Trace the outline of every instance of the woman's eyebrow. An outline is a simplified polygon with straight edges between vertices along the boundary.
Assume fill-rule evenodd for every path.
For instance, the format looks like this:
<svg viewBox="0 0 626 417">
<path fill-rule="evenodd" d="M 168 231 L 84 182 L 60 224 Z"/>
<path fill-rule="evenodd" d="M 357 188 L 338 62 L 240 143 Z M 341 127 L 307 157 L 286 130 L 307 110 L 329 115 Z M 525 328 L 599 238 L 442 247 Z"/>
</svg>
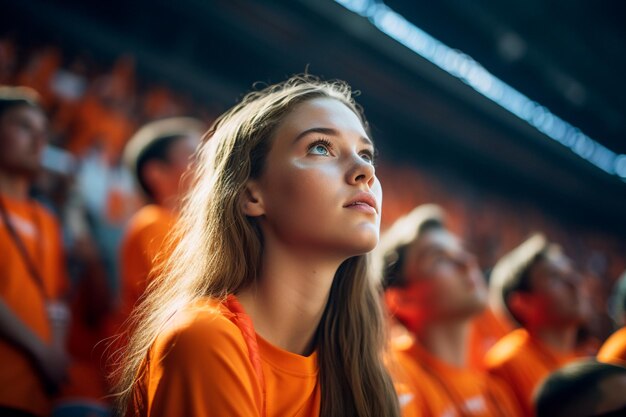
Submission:
<svg viewBox="0 0 626 417">
<path fill-rule="evenodd" d="M 293 142 L 294 144 L 304 137 L 311 133 L 318 133 L 330 136 L 340 136 L 340 133 L 336 129 L 324 127 L 314 127 L 304 131 L 297 135 Z M 360 139 L 362 143 L 369 145 L 374 146 L 373 142 L 367 137 L 361 136 Z"/>
</svg>

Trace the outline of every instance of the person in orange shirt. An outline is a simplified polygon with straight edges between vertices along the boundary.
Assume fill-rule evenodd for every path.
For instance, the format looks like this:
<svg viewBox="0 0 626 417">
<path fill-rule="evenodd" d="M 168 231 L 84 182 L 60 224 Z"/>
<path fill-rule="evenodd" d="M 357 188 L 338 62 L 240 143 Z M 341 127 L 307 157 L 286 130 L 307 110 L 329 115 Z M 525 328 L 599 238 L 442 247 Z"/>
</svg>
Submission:
<svg viewBox="0 0 626 417">
<path fill-rule="evenodd" d="M 140 209 L 129 221 L 121 245 L 120 255 L 121 265 L 121 284 L 120 305 L 118 318 L 120 322 L 126 319 L 145 290 L 156 259 L 161 249 L 165 251 L 161 257 L 168 258 L 168 252 L 164 246 L 166 239 L 174 225 L 182 199 L 190 184 L 183 176 L 200 141 L 201 136 L 205 129 L 201 122 L 190 118 L 169 118 L 150 123 L 141 128 L 127 143 L 124 153 L 124 161 L 134 176 L 142 190 L 151 203 Z"/>
<path fill-rule="evenodd" d="M 365 121 L 345 82 L 324 82 L 306 74 L 252 93 L 215 121 L 198 153 L 193 182 L 177 224 L 177 245 L 135 315 L 134 334 L 121 358 L 119 382 L 120 406 L 127 416 L 169 416 L 174 415 L 250 417 L 323 416 L 387 417 L 399 415 L 397 397 L 383 361 L 384 333 L 378 285 L 369 278 L 365 255 L 378 243 L 382 193 L 373 162 L 375 150 Z"/>
<path fill-rule="evenodd" d="M 603 363 L 592 360 L 581 360 L 568 364 L 549 375 L 537 389 L 534 395 L 534 402 L 537 417 L 621 417 L 626 416 L 626 367 Z"/>
<path fill-rule="evenodd" d="M 446 228 L 443 211 L 436 205 L 423 205 L 401 218 L 385 233 L 372 261 L 386 286 L 384 297 L 390 312 L 407 331 L 403 334 L 399 333 L 392 338 L 392 359 L 389 365 L 398 383 L 408 386 L 412 399 L 406 393 L 400 396 L 404 416 L 442 417 L 482 416 L 515 417 L 519 412 L 515 400 L 504 384 L 485 373 L 470 367 L 468 353 L 471 321 L 484 310 L 487 302 L 487 288 L 474 256 L 465 248 L 459 238 Z"/>
<path fill-rule="evenodd" d="M 484 359 L 487 352 L 503 337 L 516 328 L 507 318 L 488 306 L 479 316 L 472 320 L 469 341 L 469 365 L 477 369 L 484 370 Z"/>
<path fill-rule="evenodd" d="M 537 385 L 550 373 L 576 358 L 576 334 L 583 320 L 584 307 L 578 285 L 580 278 L 572 263 L 564 254 L 560 247 L 548 241 L 543 235 L 535 234 L 511 252 L 499 260 L 493 270 L 490 283 L 491 301 L 504 307 L 521 326 L 500 340 L 486 355 L 485 364 L 489 372 L 501 378 L 510 386 L 526 416 L 532 416 L 532 394 Z"/>
<path fill-rule="evenodd" d="M 605 362 L 610 362 L 626 366 L 626 272 L 624 272 L 616 284 L 612 300 L 613 308 L 612 308 L 615 321 L 621 328 L 611 335 L 603 344 L 597 355 L 598 360 Z"/>
<path fill-rule="evenodd" d="M 68 322 L 68 311 L 55 301 L 61 298 L 67 284 L 63 261 L 60 230 L 55 218 L 39 204 L 29 198 L 29 187 L 40 167 L 41 156 L 47 137 L 47 118 L 38 103 L 36 94 L 32 90 L 15 87 L 1 87 L 0 92 L 0 190 L 0 319 L 0 416 L 47 416 L 51 410 L 52 395 L 66 378 L 69 359 L 64 346 L 64 335 Z"/>
</svg>

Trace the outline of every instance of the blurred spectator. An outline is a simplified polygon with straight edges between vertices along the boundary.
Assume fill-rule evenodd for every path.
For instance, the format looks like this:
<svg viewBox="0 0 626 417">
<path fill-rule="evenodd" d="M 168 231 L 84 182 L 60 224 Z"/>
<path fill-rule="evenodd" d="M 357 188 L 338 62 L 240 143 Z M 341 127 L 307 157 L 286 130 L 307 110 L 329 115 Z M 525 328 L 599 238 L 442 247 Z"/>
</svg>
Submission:
<svg viewBox="0 0 626 417">
<path fill-rule="evenodd" d="M 626 368 L 614 365 L 601 363 L 591 360 L 585 360 L 569 364 L 549 376 L 538 388 L 534 398 L 536 417 L 621 417 L 626 416 Z"/>
<path fill-rule="evenodd" d="M 129 141 L 124 152 L 125 162 L 150 203 L 139 210 L 128 223 L 120 249 L 121 269 L 121 289 L 118 322 L 120 323 L 126 319 L 148 285 L 150 274 L 154 267 L 160 254 L 168 253 L 169 247 L 165 246 L 166 240 L 176 220 L 179 207 L 189 185 L 189 179 L 184 176 L 191 161 L 191 157 L 200 143 L 200 139 L 206 127 L 198 120 L 183 117 L 165 119 L 149 123 L 140 129 Z"/>
<path fill-rule="evenodd" d="M 435 205 L 423 205 L 401 218 L 384 234 L 374 256 L 375 271 L 382 274 L 386 286 L 385 299 L 390 311 L 409 333 L 396 335 L 391 342 L 395 360 L 391 368 L 398 384 L 407 385 L 413 398 L 404 405 L 405 415 L 505 416 L 514 417 L 520 413 L 513 395 L 504 384 L 485 373 L 471 368 L 468 360 L 470 321 L 484 310 L 487 302 L 487 288 L 474 256 L 466 250 L 460 240 L 446 228 L 441 210 Z"/>
<path fill-rule="evenodd" d="M 52 89 L 52 80 L 61 65 L 61 52 L 58 47 L 50 45 L 36 51 L 30 56 L 26 65 L 19 73 L 16 80 L 16 84 L 27 86 L 36 90 L 41 96 L 43 105 L 48 108 L 54 103 L 54 95 Z"/>
<path fill-rule="evenodd" d="M 66 335 L 69 323 L 69 312 L 62 299 L 68 288 L 59 226 L 55 218 L 45 209 L 29 197 L 29 189 L 40 167 L 40 161 L 47 137 L 47 120 L 33 92 L 22 88 L 2 87 L 0 91 L 0 155 L 0 211 L 2 222 L 0 230 L 0 274 L 3 278 L 0 287 L 0 415 L 29 415 L 46 416 L 50 414 L 52 397 L 66 378 L 69 359 L 66 349 Z"/>
<path fill-rule="evenodd" d="M 163 118 L 176 116 L 183 113 L 185 111 L 175 98 L 171 90 L 163 86 L 156 86 L 148 90 L 143 101 L 143 115 L 146 120 L 154 120 Z"/>
<path fill-rule="evenodd" d="M 110 166 L 100 148 L 93 148 L 80 162 L 76 180 L 79 193 L 83 200 L 89 221 L 90 229 L 106 268 L 108 285 L 112 293 L 116 294 L 119 290 L 119 266 L 118 251 L 123 231 L 123 227 L 140 204 L 133 185 L 133 181 L 127 169 L 120 164 Z"/>
<path fill-rule="evenodd" d="M 498 261 L 492 273 L 490 289 L 491 302 L 497 309 L 505 311 L 521 326 L 503 338 L 488 352 L 485 361 L 488 371 L 508 383 L 515 394 L 525 415 L 532 416 L 532 392 L 545 376 L 576 358 L 576 336 L 583 319 L 583 303 L 579 289 L 580 276 L 559 246 L 547 241 L 543 235 L 536 234 Z"/>
</svg>

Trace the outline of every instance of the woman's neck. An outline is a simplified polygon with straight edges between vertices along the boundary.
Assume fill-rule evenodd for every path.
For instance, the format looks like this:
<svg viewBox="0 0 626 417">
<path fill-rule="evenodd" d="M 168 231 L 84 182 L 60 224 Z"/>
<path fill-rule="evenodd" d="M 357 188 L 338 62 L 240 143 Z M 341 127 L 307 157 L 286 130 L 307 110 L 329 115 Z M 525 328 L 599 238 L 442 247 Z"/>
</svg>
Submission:
<svg viewBox="0 0 626 417">
<path fill-rule="evenodd" d="M 21 176 L 13 175 L 0 171 L 0 193 L 10 198 L 17 200 L 25 200 L 28 198 L 29 194 L 28 194 L 30 182 L 29 180 Z"/>
<path fill-rule="evenodd" d="M 310 254 L 296 253 L 291 247 L 273 242 L 266 238 L 261 275 L 254 284 L 237 294 L 239 300 L 250 317 L 258 334 L 271 343 L 285 350 L 302 355 L 309 355 L 313 350 L 314 336 L 326 305 L 335 273 L 342 261 L 336 259 L 330 260 Z"/>
</svg>

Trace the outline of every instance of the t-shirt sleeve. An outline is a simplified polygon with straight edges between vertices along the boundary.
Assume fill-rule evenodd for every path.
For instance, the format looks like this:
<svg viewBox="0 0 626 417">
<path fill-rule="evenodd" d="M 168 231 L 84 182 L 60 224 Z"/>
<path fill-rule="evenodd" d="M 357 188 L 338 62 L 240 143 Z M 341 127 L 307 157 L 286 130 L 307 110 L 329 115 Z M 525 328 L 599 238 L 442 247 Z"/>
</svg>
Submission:
<svg viewBox="0 0 626 417">
<path fill-rule="evenodd" d="M 223 317 L 210 317 L 196 319 L 167 338 L 164 342 L 155 346 L 155 359 L 151 364 L 150 380 L 148 394 L 151 398 L 148 416 L 152 417 L 179 416 L 211 417 L 218 416 L 249 417 L 260 415 L 258 405 L 261 395 L 255 372 L 250 362 L 246 345 L 238 328 Z"/>
</svg>

